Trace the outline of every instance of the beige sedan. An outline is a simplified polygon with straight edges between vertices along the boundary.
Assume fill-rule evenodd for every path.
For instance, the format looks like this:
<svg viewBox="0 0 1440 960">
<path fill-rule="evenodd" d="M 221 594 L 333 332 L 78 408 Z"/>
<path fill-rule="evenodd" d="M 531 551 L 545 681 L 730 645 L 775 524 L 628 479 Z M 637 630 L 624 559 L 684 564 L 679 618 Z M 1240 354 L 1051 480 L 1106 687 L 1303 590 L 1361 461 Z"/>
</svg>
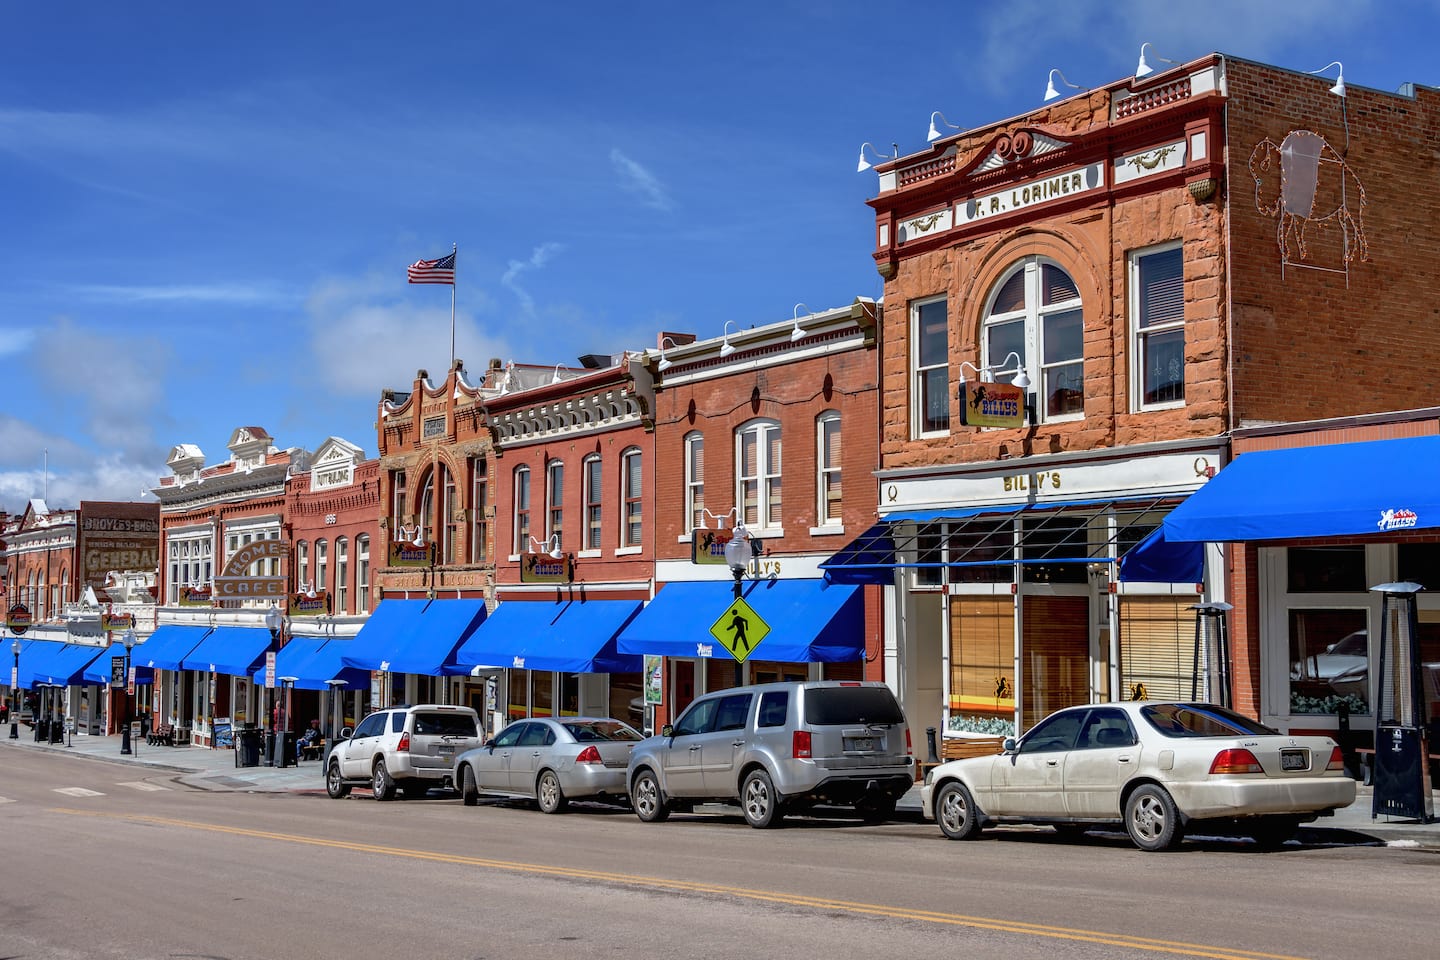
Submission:
<svg viewBox="0 0 1440 960">
<path fill-rule="evenodd" d="M 1062 832 L 1079 833 L 1096 824 L 1122 824 L 1137 847 L 1151 851 L 1172 848 L 1198 822 L 1213 830 L 1248 835 L 1264 846 L 1276 846 L 1293 837 L 1298 825 L 1353 803 L 1357 784 L 1345 775 L 1338 745 L 1326 736 L 1288 736 L 1214 704 L 1140 701 L 1079 706 L 1058 711 L 1038 723 L 1017 742 L 1008 739 L 1002 754 L 947 762 L 929 771 L 922 789 L 923 810 L 951 840 L 972 839 L 984 826 L 1002 823 L 1049 823 Z"/>
</svg>

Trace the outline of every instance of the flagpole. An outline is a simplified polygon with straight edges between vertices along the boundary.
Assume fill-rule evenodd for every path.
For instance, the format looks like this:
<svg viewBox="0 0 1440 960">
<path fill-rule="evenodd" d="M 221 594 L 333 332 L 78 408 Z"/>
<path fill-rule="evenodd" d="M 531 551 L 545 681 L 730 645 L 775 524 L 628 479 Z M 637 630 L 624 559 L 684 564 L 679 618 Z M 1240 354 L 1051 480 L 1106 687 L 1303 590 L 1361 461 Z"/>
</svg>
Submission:
<svg viewBox="0 0 1440 960">
<path fill-rule="evenodd" d="M 455 364 L 455 320 L 456 284 L 455 280 L 452 281 L 451 338 L 451 346 L 450 367 L 453 371 Z M 451 265 L 458 264 L 458 244 L 452 242 L 452 256 L 457 258 Z"/>
</svg>

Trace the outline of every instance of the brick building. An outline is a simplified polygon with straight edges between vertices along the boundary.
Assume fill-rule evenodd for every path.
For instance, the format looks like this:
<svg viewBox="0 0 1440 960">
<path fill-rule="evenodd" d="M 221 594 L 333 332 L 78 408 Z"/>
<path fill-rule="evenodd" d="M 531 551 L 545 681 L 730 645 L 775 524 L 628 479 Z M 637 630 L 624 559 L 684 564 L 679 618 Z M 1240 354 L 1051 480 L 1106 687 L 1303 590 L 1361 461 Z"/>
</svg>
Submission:
<svg viewBox="0 0 1440 960">
<path fill-rule="evenodd" d="M 875 336 L 881 310 L 875 301 L 858 300 L 853 304 L 698 341 L 687 335 L 663 334 L 648 360 L 656 374 L 652 519 L 657 597 L 621 634 L 620 651 L 666 657 L 665 666 L 655 723 L 674 717 L 698 694 L 735 685 L 781 679 L 880 679 L 878 608 L 865 602 L 867 588 L 826 583 L 818 564 L 875 520 L 873 474 L 877 462 L 878 376 Z M 710 630 L 731 611 L 737 589 L 770 633 L 749 645 L 754 620 L 747 620 L 745 633 Z M 723 551 L 739 520 L 755 546 L 741 579 L 733 576 Z"/>
<path fill-rule="evenodd" d="M 1168 512 L 1228 464 L 1237 432 L 1259 425 L 1384 413 L 1433 403 L 1429 369 L 1440 354 L 1440 326 L 1429 280 L 1435 255 L 1437 92 L 1413 86 L 1391 95 L 1312 76 L 1217 54 L 1058 100 L 1021 117 L 939 139 L 927 151 L 880 164 L 874 258 L 885 283 L 879 507 L 882 526 L 830 565 L 836 575 L 885 583 L 887 654 L 911 722 L 979 733 L 1006 732 L 1062 705 L 1093 700 L 1215 693 L 1216 663 L 1193 669 L 1196 600 L 1236 602 L 1231 624 L 1236 705 L 1285 726 L 1290 705 L 1266 693 L 1266 676 L 1288 675 L 1291 657 L 1255 608 L 1255 574 L 1241 553 L 1205 547 L 1204 575 L 1194 552 L 1154 583 L 1117 577 L 1115 561 L 1161 525 Z"/>
</svg>

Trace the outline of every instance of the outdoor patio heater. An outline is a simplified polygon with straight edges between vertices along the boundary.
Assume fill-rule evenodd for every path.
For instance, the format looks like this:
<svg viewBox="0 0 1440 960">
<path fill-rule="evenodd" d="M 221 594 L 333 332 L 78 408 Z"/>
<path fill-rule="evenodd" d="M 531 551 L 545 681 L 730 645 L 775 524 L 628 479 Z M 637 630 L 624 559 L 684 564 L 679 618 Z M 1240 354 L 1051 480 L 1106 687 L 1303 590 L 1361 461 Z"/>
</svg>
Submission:
<svg viewBox="0 0 1440 960">
<path fill-rule="evenodd" d="M 1378 690 L 1375 716 L 1377 720 L 1374 761 L 1372 819 L 1382 814 L 1415 818 L 1426 824 L 1434 819 L 1428 760 L 1426 716 L 1418 633 L 1417 594 L 1424 587 L 1411 581 L 1377 585 L 1370 590 L 1382 594 Z"/>
<path fill-rule="evenodd" d="M 1197 603 L 1192 609 L 1197 611 L 1191 696 L 1192 700 L 1204 699 L 1228 708 L 1232 706 L 1228 628 L 1228 614 L 1233 608 L 1231 604 L 1219 601 Z M 1200 689 L 1203 677 L 1204 689 Z"/>
</svg>

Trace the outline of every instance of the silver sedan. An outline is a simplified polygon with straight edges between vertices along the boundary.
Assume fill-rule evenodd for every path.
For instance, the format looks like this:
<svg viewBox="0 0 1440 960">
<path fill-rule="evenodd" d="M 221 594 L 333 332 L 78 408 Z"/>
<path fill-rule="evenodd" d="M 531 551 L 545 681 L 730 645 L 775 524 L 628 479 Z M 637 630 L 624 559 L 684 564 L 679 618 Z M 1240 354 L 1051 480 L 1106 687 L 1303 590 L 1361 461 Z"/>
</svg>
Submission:
<svg viewBox="0 0 1440 960">
<path fill-rule="evenodd" d="M 1298 825 L 1354 802 L 1356 783 L 1344 775 L 1340 749 L 1330 737 L 1283 734 L 1220 706 L 1202 703 L 1140 701 L 1079 706 L 1061 710 L 1040 721 L 1018 741 L 1006 740 L 1003 754 L 942 763 L 928 773 L 921 794 L 924 816 L 935 819 L 948 839 L 972 839 L 984 826 L 995 823 L 1049 823 L 1062 832 L 1079 833 L 1097 824 L 1123 824 L 1134 844 L 1144 850 L 1164 850 L 1177 844 L 1191 824 L 1202 823 L 1217 832 L 1238 832 L 1270 847 L 1290 839 Z"/>
<path fill-rule="evenodd" d="M 625 722 L 609 718 L 585 717 L 527 718 L 510 724 L 484 746 L 464 752 L 456 759 L 455 776 L 465 805 L 477 805 L 481 793 L 534 799 L 543 813 L 562 812 L 571 799 L 594 799 L 623 803 L 627 795 L 625 777 L 631 749 L 644 737 Z"/>
</svg>

